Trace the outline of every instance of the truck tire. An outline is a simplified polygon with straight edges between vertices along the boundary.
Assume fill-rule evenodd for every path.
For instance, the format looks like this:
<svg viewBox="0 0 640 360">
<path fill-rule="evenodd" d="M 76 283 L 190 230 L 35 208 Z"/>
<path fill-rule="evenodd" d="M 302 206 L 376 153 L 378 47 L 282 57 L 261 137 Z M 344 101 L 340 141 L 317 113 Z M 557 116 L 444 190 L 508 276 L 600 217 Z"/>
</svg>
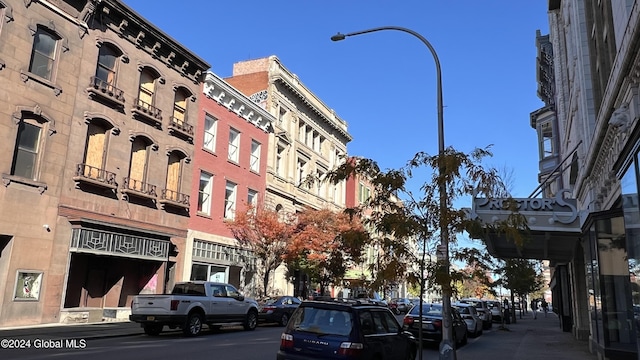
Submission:
<svg viewBox="0 0 640 360">
<path fill-rule="evenodd" d="M 197 312 L 193 312 L 188 315 L 186 323 L 183 329 L 183 333 L 187 336 L 195 336 L 199 335 L 202 330 L 203 324 L 203 318 L 201 314 Z"/>
<path fill-rule="evenodd" d="M 159 324 L 145 324 L 143 327 L 144 333 L 150 336 L 155 336 L 159 335 L 162 331 L 163 329 L 163 325 Z"/>
<path fill-rule="evenodd" d="M 258 315 L 256 310 L 255 309 L 251 309 L 247 314 L 243 325 L 245 330 L 250 331 L 256 330 L 255 329 L 257 325 Z"/>
</svg>

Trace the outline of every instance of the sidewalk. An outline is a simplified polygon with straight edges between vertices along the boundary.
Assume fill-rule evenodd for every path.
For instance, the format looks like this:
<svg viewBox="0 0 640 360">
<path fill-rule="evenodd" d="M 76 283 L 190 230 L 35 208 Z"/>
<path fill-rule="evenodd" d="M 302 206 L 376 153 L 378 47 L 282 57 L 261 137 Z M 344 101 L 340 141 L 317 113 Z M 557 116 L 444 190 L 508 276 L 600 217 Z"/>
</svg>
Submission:
<svg viewBox="0 0 640 360">
<path fill-rule="evenodd" d="M 541 359 L 548 360 L 597 360 L 597 356 L 589 352 L 588 342 L 576 340 L 570 332 L 565 332 L 561 330 L 558 316 L 550 311 L 545 317 L 544 313 L 537 313 L 537 319 L 533 319 L 533 314 L 529 312 L 521 318 L 517 315 L 516 323 L 506 324 L 505 327 L 509 330 L 499 330 L 499 324 L 494 324 L 492 330 L 481 335 L 475 343 L 460 348 L 457 352 L 457 360 L 495 359 L 506 360 L 537 360 Z"/>
<path fill-rule="evenodd" d="M 127 321 L 121 322 L 108 322 L 81 324 L 48 324 L 44 325 L 0 328 L 0 338 L 5 339 L 9 338 L 32 339 L 36 338 L 43 339 L 92 339 L 131 336 L 145 334 L 139 324 Z"/>
</svg>

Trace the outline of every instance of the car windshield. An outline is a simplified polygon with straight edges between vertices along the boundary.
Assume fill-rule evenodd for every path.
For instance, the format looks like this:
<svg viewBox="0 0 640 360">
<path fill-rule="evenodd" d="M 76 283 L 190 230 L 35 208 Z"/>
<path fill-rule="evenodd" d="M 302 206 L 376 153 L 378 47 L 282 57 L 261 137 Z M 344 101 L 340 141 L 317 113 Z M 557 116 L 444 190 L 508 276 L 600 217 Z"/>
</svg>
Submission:
<svg viewBox="0 0 640 360">
<path fill-rule="evenodd" d="M 349 335 L 352 329 L 352 316 L 350 312 L 341 310 L 328 309 L 311 307 L 303 307 L 298 309 L 290 321 L 292 329 L 299 331 L 312 332 L 312 333 L 328 335 Z"/>
<path fill-rule="evenodd" d="M 266 305 L 272 305 L 278 302 L 280 298 L 270 298 L 263 300 L 263 302 Z"/>
<path fill-rule="evenodd" d="M 456 309 L 462 314 L 469 314 L 470 312 L 469 308 L 464 306 L 455 306 Z"/>
</svg>

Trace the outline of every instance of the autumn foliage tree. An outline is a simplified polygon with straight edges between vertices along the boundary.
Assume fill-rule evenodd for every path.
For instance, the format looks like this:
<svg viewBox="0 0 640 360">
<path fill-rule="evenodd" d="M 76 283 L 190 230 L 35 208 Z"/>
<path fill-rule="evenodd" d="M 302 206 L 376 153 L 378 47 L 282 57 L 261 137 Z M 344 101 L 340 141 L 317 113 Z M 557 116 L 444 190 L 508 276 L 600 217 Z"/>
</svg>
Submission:
<svg viewBox="0 0 640 360">
<path fill-rule="evenodd" d="M 270 275 L 281 264 L 290 244 L 294 230 L 294 218 L 289 214 L 265 208 L 259 208 L 249 207 L 242 211 L 236 212 L 235 219 L 227 224 L 233 235 L 240 245 L 249 248 L 261 263 L 263 271 L 262 284 L 264 296 L 268 294 L 268 287 Z"/>
<path fill-rule="evenodd" d="M 359 263 L 364 248 L 369 240 L 369 236 L 359 220 L 343 212 L 335 212 L 328 209 L 319 210 L 307 209 L 297 214 L 297 225 L 285 256 L 291 273 L 295 270 L 302 270 L 308 274 L 311 281 L 320 284 L 320 293 L 324 295 L 328 286 L 339 283 L 351 265 Z"/>
</svg>

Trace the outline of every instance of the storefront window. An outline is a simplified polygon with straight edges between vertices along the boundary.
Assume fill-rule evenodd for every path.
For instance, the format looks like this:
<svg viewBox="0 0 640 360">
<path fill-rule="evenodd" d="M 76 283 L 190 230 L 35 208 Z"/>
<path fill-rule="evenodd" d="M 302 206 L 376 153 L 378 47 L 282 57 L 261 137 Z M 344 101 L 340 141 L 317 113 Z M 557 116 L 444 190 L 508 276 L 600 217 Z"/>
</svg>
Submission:
<svg viewBox="0 0 640 360">
<path fill-rule="evenodd" d="M 629 268 L 627 260 L 624 220 L 622 216 L 601 219 L 596 222 L 597 240 L 602 301 L 602 327 L 605 343 L 608 347 L 626 350 L 635 350 L 636 341 L 634 327 L 629 320 L 633 318 L 629 282 Z"/>
<path fill-rule="evenodd" d="M 621 180 L 621 192 L 624 215 L 628 261 L 629 265 L 630 288 L 633 307 L 633 311 L 634 323 L 636 334 L 640 334 L 640 236 L 640 205 L 638 199 L 638 178 L 637 163 L 633 163 L 625 173 Z"/>
<path fill-rule="evenodd" d="M 585 253 L 586 275 L 587 278 L 589 313 L 591 321 L 591 333 L 598 343 L 603 343 L 601 325 L 601 307 L 599 283 L 599 278 L 598 263 L 596 247 L 596 235 L 595 224 L 590 227 L 589 235 L 584 244 Z"/>
</svg>

